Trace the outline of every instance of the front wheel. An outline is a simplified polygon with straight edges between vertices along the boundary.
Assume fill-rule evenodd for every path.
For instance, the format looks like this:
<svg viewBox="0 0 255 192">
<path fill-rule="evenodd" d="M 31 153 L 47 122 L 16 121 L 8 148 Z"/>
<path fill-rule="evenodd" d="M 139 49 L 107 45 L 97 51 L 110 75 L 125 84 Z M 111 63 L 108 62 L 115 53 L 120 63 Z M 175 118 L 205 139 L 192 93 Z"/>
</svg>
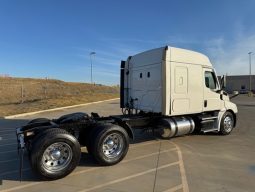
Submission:
<svg viewBox="0 0 255 192">
<path fill-rule="evenodd" d="M 226 111 L 221 120 L 220 129 L 220 134 L 225 135 L 227 135 L 231 133 L 234 127 L 234 117 L 232 113 L 228 111 Z"/>
<path fill-rule="evenodd" d="M 127 153 L 129 146 L 129 138 L 127 133 L 125 129 L 117 125 L 109 124 L 105 125 L 101 125 L 98 127 L 96 129 L 93 133 L 91 138 L 90 139 L 89 150 L 90 148 L 91 153 L 98 162 L 99 164 L 104 165 L 112 165 L 116 164 L 122 160 L 125 156 Z"/>
<path fill-rule="evenodd" d="M 78 164 L 80 159 L 81 149 L 80 151 L 80 146 L 76 138 L 64 130 L 56 128 L 52 128 L 41 133 L 33 143 L 30 158 L 32 167 L 38 174 L 46 179 L 51 180 L 58 179 L 64 177 L 73 171 Z"/>
</svg>

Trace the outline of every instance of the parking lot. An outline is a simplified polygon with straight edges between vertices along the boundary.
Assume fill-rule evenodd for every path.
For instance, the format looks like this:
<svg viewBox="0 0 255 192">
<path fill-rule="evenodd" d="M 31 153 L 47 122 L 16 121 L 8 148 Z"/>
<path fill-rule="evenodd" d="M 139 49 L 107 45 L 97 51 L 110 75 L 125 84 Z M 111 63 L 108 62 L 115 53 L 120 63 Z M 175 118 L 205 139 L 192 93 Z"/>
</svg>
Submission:
<svg viewBox="0 0 255 192">
<path fill-rule="evenodd" d="M 55 118 L 67 113 L 80 111 L 87 112 L 97 112 L 101 115 L 105 116 L 115 114 L 120 114 L 119 104 L 119 100 L 111 101 L 74 108 L 9 119 L 0 119 L 0 191 L 25 191 L 29 192 L 34 191 L 108 191 L 157 191 L 178 192 L 182 191 L 186 192 L 191 191 L 197 192 L 214 191 L 239 191 L 254 191 L 255 187 L 255 120 L 255 97 L 251 98 L 241 95 L 232 100 L 238 105 L 238 119 L 237 128 L 233 130 L 232 134 L 228 136 L 221 136 L 217 134 L 208 134 L 190 135 L 181 137 L 177 137 L 170 140 L 159 140 L 149 133 L 145 134 L 136 131 L 136 139 L 131 143 L 129 151 L 127 155 L 123 161 L 115 166 L 105 167 L 98 166 L 94 161 L 87 153 L 86 148 L 82 148 L 82 157 L 79 166 L 75 169 L 73 173 L 62 179 L 54 181 L 43 181 L 32 173 L 26 155 L 24 164 L 23 181 L 19 182 L 19 162 L 16 148 L 17 147 L 14 129 L 24 124 L 30 119 L 41 117 Z"/>
</svg>

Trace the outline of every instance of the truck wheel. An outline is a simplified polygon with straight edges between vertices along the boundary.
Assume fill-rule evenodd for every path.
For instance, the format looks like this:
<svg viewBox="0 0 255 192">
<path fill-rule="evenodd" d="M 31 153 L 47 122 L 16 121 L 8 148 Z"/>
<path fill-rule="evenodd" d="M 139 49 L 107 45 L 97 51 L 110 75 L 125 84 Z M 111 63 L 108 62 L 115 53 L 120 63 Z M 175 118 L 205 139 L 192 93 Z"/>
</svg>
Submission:
<svg viewBox="0 0 255 192">
<path fill-rule="evenodd" d="M 41 176 L 49 180 L 53 180 L 65 177 L 67 175 L 73 171 L 79 162 L 81 153 L 80 146 L 76 138 L 64 130 L 55 128 L 42 132 L 33 142 L 30 159 L 32 168 Z"/>
<path fill-rule="evenodd" d="M 117 125 L 109 124 L 105 125 L 102 125 L 96 128 L 95 132 L 92 133 L 92 137 L 90 139 L 89 150 L 92 154 L 94 158 L 98 161 L 99 164 L 103 165 L 107 165 L 107 166 L 116 164 L 122 160 L 125 156 L 127 153 L 129 146 L 129 137 L 125 129 Z"/>
<path fill-rule="evenodd" d="M 220 129 L 220 134 L 225 135 L 226 135 L 230 134 L 234 127 L 234 118 L 232 113 L 227 111 L 223 116 L 221 120 Z"/>
</svg>

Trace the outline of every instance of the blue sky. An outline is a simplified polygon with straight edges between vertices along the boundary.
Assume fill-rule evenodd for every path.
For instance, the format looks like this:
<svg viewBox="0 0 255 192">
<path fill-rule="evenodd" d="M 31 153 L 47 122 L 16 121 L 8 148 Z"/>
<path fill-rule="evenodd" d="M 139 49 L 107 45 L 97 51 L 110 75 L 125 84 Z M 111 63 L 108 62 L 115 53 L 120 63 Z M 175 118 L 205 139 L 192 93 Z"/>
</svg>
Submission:
<svg viewBox="0 0 255 192">
<path fill-rule="evenodd" d="M 144 50 L 168 45 L 195 50 L 208 55 L 219 74 L 248 74 L 248 51 L 255 51 L 255 1 L 251 0 L 166 0 L 128 0 L 124 1 L 120 0 L 96 1 L 80 0 L 0 0 L 0 74 L 9 74 L 10 76 L 43 78 L 48 77 L 67 81 L 90 82 L 90 66 L 89 53 L 94 50 L 97 54 L 93 60 L 94 70 L 94 79 L 96 83 L 119 84 L 119 70 L 120 60 Z M 252 74 L 255 74 L 255 56 L 254 54 Z"/>
</svg>

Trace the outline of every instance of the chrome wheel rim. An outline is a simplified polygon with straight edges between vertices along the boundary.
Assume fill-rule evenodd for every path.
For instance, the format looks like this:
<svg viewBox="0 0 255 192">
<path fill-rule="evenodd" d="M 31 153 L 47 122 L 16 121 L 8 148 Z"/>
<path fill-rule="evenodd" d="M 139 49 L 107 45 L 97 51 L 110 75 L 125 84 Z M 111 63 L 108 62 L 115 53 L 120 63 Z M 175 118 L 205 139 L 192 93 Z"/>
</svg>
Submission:
<svg viewBox="0 0 255 192">
<path fill-rule="evenodd" d="M 114 158 L 120 155 L 123 149 L 124 144 L 124 140 L 122 136 L 118 133 L 112 133 L 105 138 L 103 142 L 102 149 L 104 155 L 109 158 Z"/>
<path fill-rule="evenodd" d="M 233 127 L 233 120 L 230 116 L 226 116 L 224 120 L 224 128 L 226 132 L 231 132 L 231 131 Z"/>
<path fill-rule="evenodd" d="M 71 148 L 67 143 L 62 142 L 52 143 L 49 147 L 47 147 L 43 154 L 42 159 L 42 164 L 44 168 L 45 169 L 50 172 L 56 172 L 64 169 L 70 164 L 73 154 Z"/>
</svg>

